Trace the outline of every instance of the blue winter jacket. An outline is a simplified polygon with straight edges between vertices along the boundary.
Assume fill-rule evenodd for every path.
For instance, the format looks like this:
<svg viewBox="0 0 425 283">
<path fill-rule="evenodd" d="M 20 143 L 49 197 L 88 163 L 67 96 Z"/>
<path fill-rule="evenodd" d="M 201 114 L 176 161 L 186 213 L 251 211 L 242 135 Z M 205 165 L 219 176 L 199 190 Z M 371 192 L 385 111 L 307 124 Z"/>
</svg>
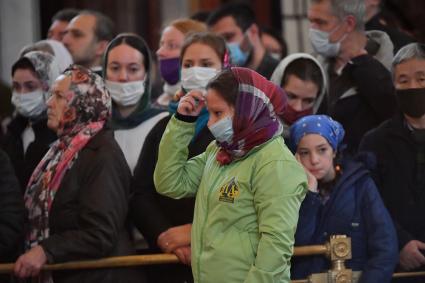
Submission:
<svg viewBox="0 0 425 283">
<path fill-rule="evenodd" d="M 330 235 L 343 234 L 351 237 L 352 247 L 352 259 L 346 262 L 346 267 L 356 271 L 363 270 L 359 283 L 370 282 L 390 282 L 393 270 L 398 261 L 398 253 L 397 238 L 394 226 L 389 214 L 382 201 L 378 191 L 368 171 L 362 162 L 356 161 L 347 161 L 342 166 L 343 172 L 331 193 L 329 200 L 323 206 L 319 194 L 308 192 L 301 206 L 295 240 L 295 246 L 306 245 L 323 244 L 328 240 Z M 324 272 L 330 268 L 330 261 L 323 256 L 293 258 L 291 274 L 293 279 L 307 278 L 309 274 Z"/>
</svg>

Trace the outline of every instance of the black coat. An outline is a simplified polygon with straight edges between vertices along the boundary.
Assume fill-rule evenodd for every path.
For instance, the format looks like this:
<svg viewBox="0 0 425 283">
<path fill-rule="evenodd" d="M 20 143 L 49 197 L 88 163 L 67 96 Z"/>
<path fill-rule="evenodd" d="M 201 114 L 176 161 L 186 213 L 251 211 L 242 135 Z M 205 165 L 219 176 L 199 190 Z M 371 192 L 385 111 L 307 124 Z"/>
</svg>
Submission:
<svg viewBox="0 0 425 283">
<path fill-rule="evenodd" d="M 12 166 L 6 154 L 0 150 L 0 262 L 14 262 L 16 259 L 22 247 L 24 236 L 24 225 L 26 221 L 26 211 L 24 205 L 22 194 L 21 194 L 18 181 L 14 174 Z M 0 282 L 8 282 L 8 276 L 3 274 L 0 278 Z"/>
<path fill-rule="evenodd" d="M 43 119 L 31 124 L 35 136 L 35 140 L 29 144 L 24 155 L 24 151 L 23 142 L 21 136 L 30 121 L 23 116 L 17 115 L 8 126 L 8 130 L 3 142 L 2 147 L 9 156 L 12 163 L 20 184 L 22 192 L 24 192 L 30 177 L 35 168 L 49 149 L 51 143 L 57 139 L 57 137 L 55 133 L 47 127 L 47 119 Z"/>
<path fill-rule="evenodd" d="M 381 22 L 382 15 L 379 12 L 378 14 L 371 18 L 365 25 L 365 29 L 369 31 L 370 30 L 378 30 L 386 32 L 390 38 L 394 46 L 394 53 L 395 55 L 398 51 L 400 49 L 404 46 L 410 43 L 415 42 L 415 39 L 411 37 L 407 34 L 398 29 L 384 25 Z"/>
<path fill-rule="evenodd" d="M 158 155 L 159 144 L 166 127 L 171 116 L 167 116 L 158 122 L 147 136 L 139 159 L 139 162 L 135 169 L 133 186 L 135 192 L 130 204 L 131 214 L 131 219 L 146 239 L 150 247 L 155 251 L 159 251 L 157 244 L 157 239 L 160 234 L 170 228 L 176 226 L 192 223 L 194 210 L 195 198 L 184 198 L 178 200 L 163 196 L 156 192 L 153 177 Z M 153 282 L 184 282 L 184 280 L 192 280 L 190 268 L 180 265 L 171 272 L 170 266 L 168 266 L 168 271 L 164 272 L 159 271 Z M 189 158 L 201 154 L 207 147 L 214 138 L 207 127 L 204 127 L 189 146 Z"/>
<path fill-rule="evenodd" d="M 411 240 L 416 239 L 425 242 L 425 186 L 419 190 L 415 189 L 413 185 L 417 165 L 416 160 L 416 153 L 417 147 L 410 131 L 405 124 L 403 115 L 399 115 L 387 121 L 377 128 L 369 132 L 364 138 L 359 150 L 373 152 L 377 159 L 377 169 L 374 173 L 374 177 L 383 199 L 395 223 L 398 236 L 400 249 Z"/>
<path fill-rule="evenodd" d="M 90 140 L 84 148 L 78 153 L 78 157 L 73 165 L 65 174 L 52 204 L 49 219 L 50 237 L 41 242 L 41 245 L 46 252 L 50 263 L 57 263 L 69 261 L 94 259 L 103 257 L 118 256 L 134 254 L 133 247 L 126 227 L 126 221 L 130 191 L 131 174 L 122 152 L 114 139 L 112 131 L 102 130 Z M 144 282 L 141 274 L 134 269 L 115 269 L 92 270 L 82 271 L 62 271 L 53 273 L 54 283 L 67 282 L 81 283 L 86 282 Z"/>
<path fill-rule="evenodd" d="M 370 55 L 362 55 L 353 59 L 343 69 L 341 76 L 336 76 L 333 70 L 333 66 L 329 64 L 330 80 L 330 90 L 328 98 L 328 109 L 324 112 L 342 124 L 345 130 L 344 142 L 347 146 L 347 152 L 352 154 L 356 153 L 359 143 L 366 132 L 376 127 L 384 121 L 392 117 L 396 108 L 396 101 L 393 83 L 389 71 L 378 61 Z"/>
</svg>

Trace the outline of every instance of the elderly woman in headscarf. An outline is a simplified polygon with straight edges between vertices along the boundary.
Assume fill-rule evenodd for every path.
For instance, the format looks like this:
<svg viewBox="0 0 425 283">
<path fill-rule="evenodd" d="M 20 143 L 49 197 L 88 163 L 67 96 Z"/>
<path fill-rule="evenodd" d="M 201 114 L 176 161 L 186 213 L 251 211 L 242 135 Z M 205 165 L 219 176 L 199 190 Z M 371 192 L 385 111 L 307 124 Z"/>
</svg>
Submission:
<svg viewBox="0 0 425 283">
<path fill-rule="evenodd" d="M 60 74 L 57 62 L 53 56 L 47 53 L 38 51 L 33 51 L 26 54 L 17 60 L 12 67 L 12 76 L 13 92 L 11 101 L 16 110 L 16 114 L 8 126 L 6 135 L 3 144 L 3 149 L 8 153 L 23 191 L 27 184 L 30 176 L 37 165 L 48 150 L 51 143 L 57 138 L 55 133 L 47 127 L 46 102 L 48 95 L 48 91 L 53 82 Z"/>
<path fill-rule="evenodd" d="M 278 118 L 284 110 L 286 104 L 285 95 L 280 88 L 255 72 L 245 68 L 231 68 L 221 72 L 208 83 L 206 96 L 194 89 L 181 99 L 177 111 L 168 124 L 160 143 L 158 160 L 154 175 L 155 186 L 158 192 L 173 198 L 182 198 L 196 195 L 196 199 L 191 239 L 191 251 L 192 269 L 195 282 L 289 282 L 289 272 L 296 225 L 298 218 L 298 210 L 307 190 L 307 181 L 304 171 L 287 148 L 281 136 L 282 126 Z M 194 136 L 196 119 L 206 103 L 209 113 L 208 126 L 216 141 L 211 143 L 203 153 L 188 160 L 188 146 Z"/>
<path fill-rule="evenodd" d="M 395 229 L 389 214 L 383 203 L 373 180 L 365 165 L 371 162 L 364 156 L 360 156 L 355 160 L 342 159 L 339 163 L 337 156 L 341 148 L 344 132 L 341 124 L 324 115 L 309 115 L 298 120 L 290 129 L 290 142 L 297 158 L 304 167 L 308 177 L 309 191 L 301 206 L 295 241 L 295 245 L 309 245 L 324 244 L 330 235 L 346 235 L 351 238 L 352 250 L 352 259 L 347 262 L 347 267 L 357 271 L 362 271 L 359 282 L 390 282 L 393 270 L 398 260 L 398 250 Z M 312 273 L 326 272 L 330 267 L 329 261 L 321 255 L 312 257 L 294 258 L 291 273 L 293 279 L 305 278 Z"/>
<path fill-rule="evenodd" d="M 142 282 L 137 271 L 130 269 L 106 269 L 91 271 L 77 271 L 45 273 L 39 271 L 43 264 L 92 259 L 111 256 L 125 255 L 133 253 L 131 242 L 125 225 L 126 221 L 131 176 L 129 168 L 119 147 L 113 138 L 113 133 L 104 126 L 111 113 L 111 98 L 105 87 L 101 77 L 80 66 L 74 66 L 65 72 L 54 83 L 48 103 L 48 127 L 57 132 L 58 138 L 34 171 L 28 184 L 24 200 L 29 216 L 29 229 L 26 239 L 26 253 L 19 257 L 15 265 L 15 274 L 21 278 L 38 276 L 41 282 L 115 282 Z"/>
</svg>

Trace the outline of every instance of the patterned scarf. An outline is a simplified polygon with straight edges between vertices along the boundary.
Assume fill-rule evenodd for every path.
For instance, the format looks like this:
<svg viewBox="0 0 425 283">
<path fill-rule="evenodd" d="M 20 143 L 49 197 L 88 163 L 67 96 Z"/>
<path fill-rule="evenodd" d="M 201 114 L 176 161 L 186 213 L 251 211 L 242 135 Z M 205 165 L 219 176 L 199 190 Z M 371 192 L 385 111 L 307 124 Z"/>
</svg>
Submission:
<svg viewBox="0 0 425 283">
<path fill-rule="evenodd" d="M 231 70 L 238 82 L 238 87 L 239 91 L 237 96 L 233 121 L 233 125 L 234 135 L 231 143 L 217 143 L 221 148 L 216 157 L 218 162 L 222 165 L 229 164 L 234 160 L 245 156 L 251 149 L 264 143 L 276 136 L 281 135 L 283 128 L 281 123 L 278 117 L 283 114 L 286 106 L 287 97 L 284 91 L 279 87 L 254 71 L 246 68 L 238 67 L 232 67 Z"/>
<path fill-rule="evenodd" d="M 80 66 L 73 65 L 65 71 L 63 80 L 70 80 L 70 89 L 60 94 L 54 92 L 57 88 L 53 87 L 53 95 L 66 99 L 67 103 L 57 130 L 59 138 L 53 145 L 35 169 L 28 184 L 24 199 L 29 215 L 30 228 L 26 238 L 26 250 L 35 246 L 43 240 L 49 237 L 49 216 L 51 207 L 64 175 L 72 166 L 78 156 L 78 152 L 103 128 L 105 121 L 111 116 L 111 99 L 100 76 Z M 42 275 L 41 282 L 52 282 L 50 276 Z"/>
</svg>

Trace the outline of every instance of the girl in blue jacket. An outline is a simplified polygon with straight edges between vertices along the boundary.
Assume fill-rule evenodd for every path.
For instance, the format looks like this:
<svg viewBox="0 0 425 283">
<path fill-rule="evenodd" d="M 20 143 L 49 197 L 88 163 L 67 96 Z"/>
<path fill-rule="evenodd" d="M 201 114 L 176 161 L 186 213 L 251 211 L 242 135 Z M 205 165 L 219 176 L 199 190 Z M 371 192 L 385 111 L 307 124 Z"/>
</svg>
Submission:
<svg viewBox="0 0 425 283">
<path fill-rule="evenodd" d="M 355 271 L 363 271 L 359 282 L 390 282 L 393 270 L 398 260 L 398 251 L 396 233 L 391 219 L 383 203 L 369 172 L 365 167 L 360 157 L 355 160 L 343 160 L 339 166 L 334 162 L 345 131 L 339 123 L 324 115 L 310 115 L 298 120 L 290 129 L 290 141 L 297 158 L 303 165 L 308 176 L 309 190 L 301 206 L 298 224 L 295 237 L 295 245 L 305 245 L 324 244 L 328 239 L 330 235 L 343 234 L 351 237 L 352 247 L 352 259 L 347 262 L 347 267 Z M 323 255 L 293 259 L 291 275 L 293 279 L 305 278 L 312 273 L 326 272 L 330 267 L 330 263 Z"/>
</svg>

